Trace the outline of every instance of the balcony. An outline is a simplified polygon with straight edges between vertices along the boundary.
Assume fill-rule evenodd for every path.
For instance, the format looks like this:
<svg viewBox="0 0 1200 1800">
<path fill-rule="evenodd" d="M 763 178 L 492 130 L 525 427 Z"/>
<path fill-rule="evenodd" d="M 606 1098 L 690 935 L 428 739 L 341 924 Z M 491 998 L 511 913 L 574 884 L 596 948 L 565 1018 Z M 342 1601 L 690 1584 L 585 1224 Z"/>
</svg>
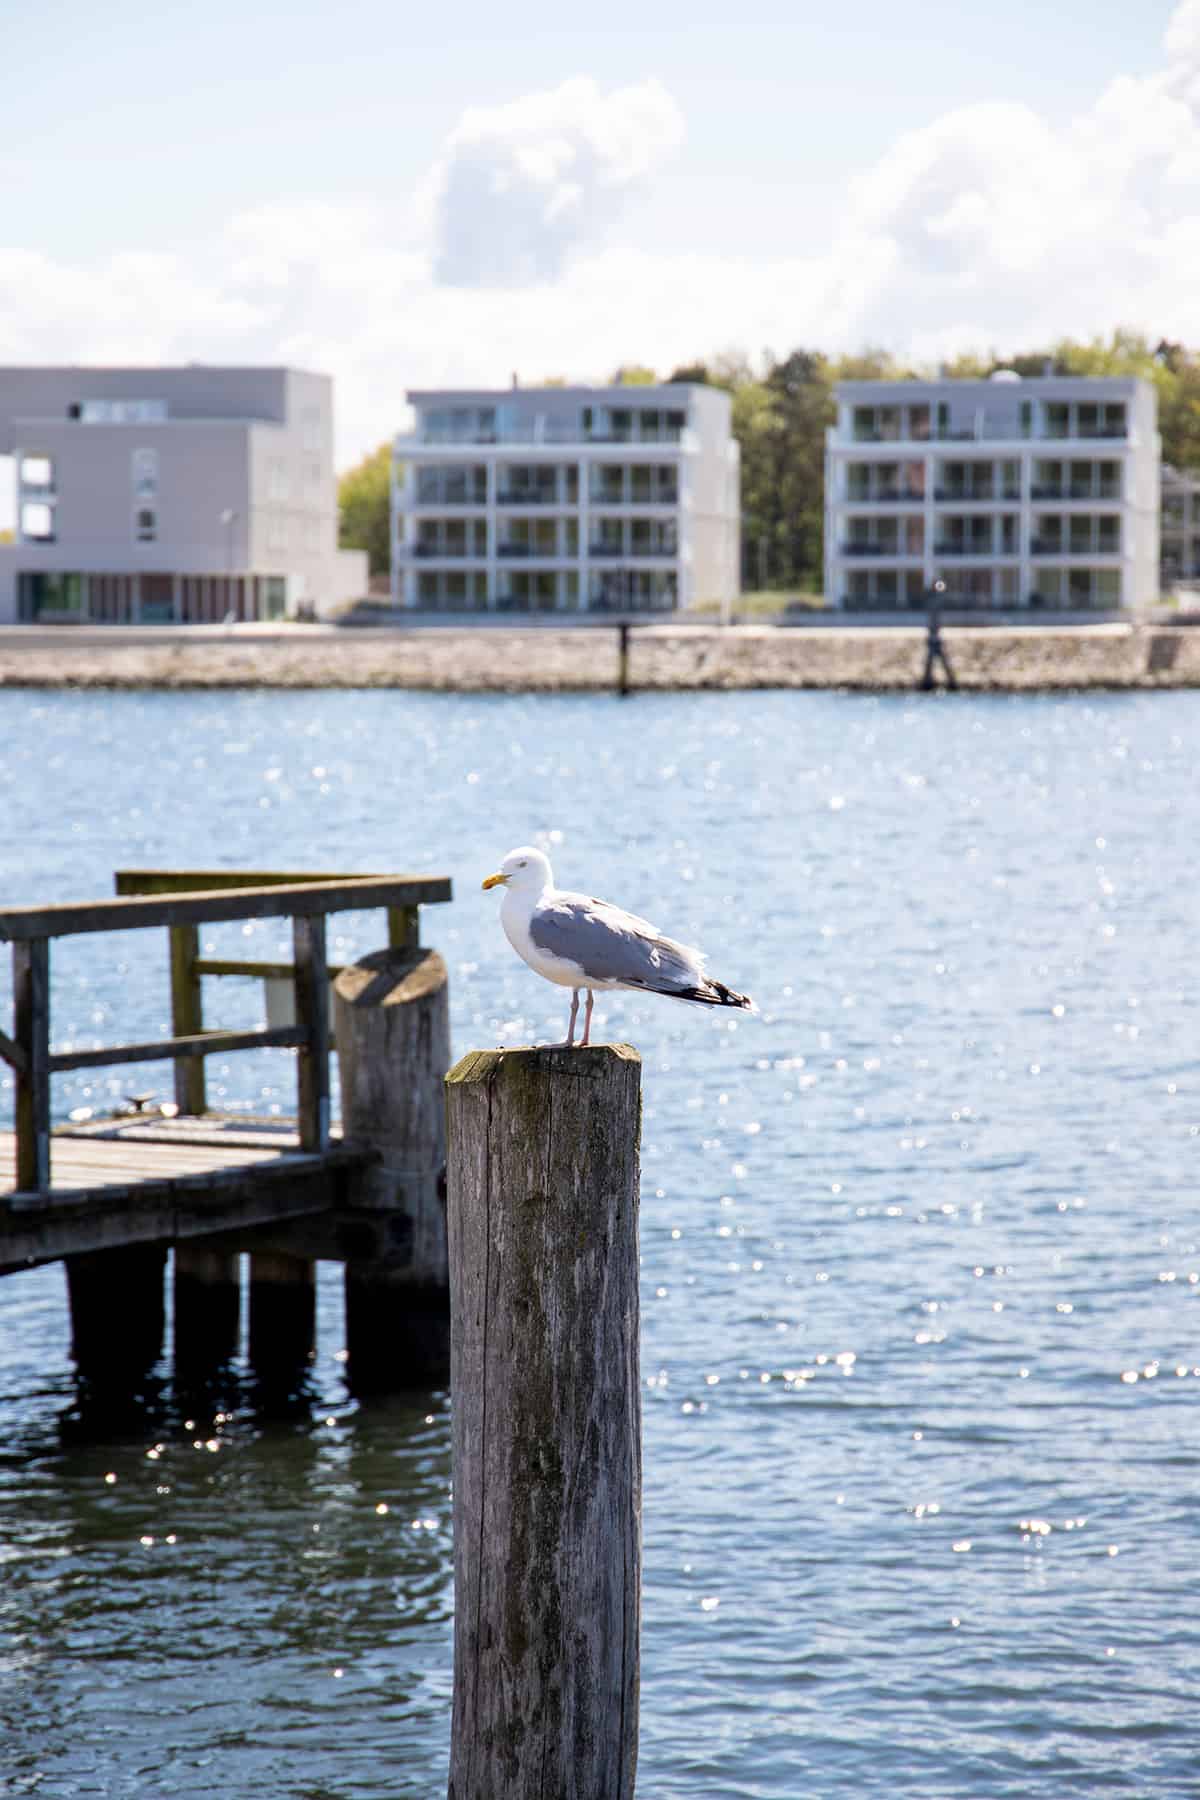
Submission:
<svg viewBox="0 0 1200 1800">
<path fill-rule="evenodd" d="M 878 557 L 896 560 L 921 558 L 923 550 L 907 547 L 898 543 L 887 543 L 851 542 L 840 547 L 839 555 L 845 558 L 870 557 Z"/>
<path fill-rule="evenodd" d="M 1060 483 L 1033 485 L 1030 496 L 1035 500 L 1082 501 L 1098 501 L 1115 504 L 1121 503 L 1122 496 L 1119 487 L 1106 486 L 1096 489 L 1079 483 L 1071 484 Z"/>
<path fill-rule="evenodd" d="M 1019 504 L 1021 499 L 1020 489 L 1007 487 L 999 491 L 988 489 L 963 489 L 951 487 L 939 487 L 934 490 L 934 499 L 942 504 L 956 505 L 1008 503 Z"/>
<path fill-rule="evenodd" d="M 469 507 L 483 510 L 486 506 L 486 491 L 474 496 L 462 494 L 438 493 L 418 493 L 406 503 L 408 507 L 428 509 L 448 507 Z"/>
<path fill-rule="evenodd" d="M 1035 537 L 1030 545 L 1031 555 L 1039 557 L 1064 557 L 1087 558 L 1122 555 L 1119 541 L 1083 543 L 1065 542 L 1061 540 Z"/>
<path fill-rule="evenodd" d="M 934 543 L 934 556 L 954 558 L 975 557 L 994 559 L 1012 558 L 1020 554 L 1016 544 L 1002 544 L 998 546 L 990 543 L 951 540 Z"/>
<path fill-rule="evenodd" d="M 919 508 L 924 506 L 925 497 L 922 492 L 913 492 L 890 491 L 862 494 L 848 494 L 843 503 L 849 509 L 861 506 L 886 505 L 904 505 Z"/>
<path fill-rule="evenodd" d="M 540 490 L 508 489 L 497 493 L 497 505 L 509 507 L 575 505 L 574 501 L 560 502 L 556 493 Z"/>
<path fill-rule="evenodd" d="M 487 554 L 483 548 L 423 542 L 417 542 L 406 551 L 401 547 L 403 553 L 418 559 L 473 560 L 484 560 Z"/>
<path fill-rule="evenodd" d="M 498 544 L 496 554 L 502 558 L 530 560 L 542 560 L 565 559 L 573 557 L 577 553 L 570 551 L 560 551 L 556 546 L 544 546 L 509 542 Z"/>
</svg>

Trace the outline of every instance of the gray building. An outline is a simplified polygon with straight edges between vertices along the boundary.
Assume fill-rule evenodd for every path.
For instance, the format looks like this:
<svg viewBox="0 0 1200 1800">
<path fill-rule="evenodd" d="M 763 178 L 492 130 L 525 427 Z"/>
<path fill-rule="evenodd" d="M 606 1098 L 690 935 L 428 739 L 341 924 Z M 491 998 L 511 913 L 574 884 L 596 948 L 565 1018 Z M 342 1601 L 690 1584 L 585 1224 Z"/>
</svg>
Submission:
<svg viewBox="0 0 1200 1800">
<path fill-rule="evenodd" d="M 1193 470 L 1179 470 L 1164 464 L 1162 469 L 1161 504 L 1161 583 L 1164 593 L 1183 585 L 1193 589 L 1200 581 L 1200 476 Z"/>
<path fill-rule="evenodd" d="M 1152 603 L 1159 593 L 1159 444 L 1155 391 L 1140 378 L 1027 378 L 1002 370 L 987 380 L 844 382 L 837 389 L 838 422 L 826 433 L 826 597 L 835 608 L 871 612 L 922 607 L 935 581 L 945 584 L 945 604 L 1005 610 L 1112 611 Z"/>
<path fill-rule="evenodd" d="M 396 438 L 393 485 L 393 601 L 399 607 L 432 611 L 663 612 L 703 601 L 729 602 L 738 588 L 739 488 L 738 447 L 731 434 L 729 395 L 703 385 L 547 387 L 409 393 L 416 425 Z"/>
<path fill-rule="evenodd" d="M 0 622 L 211 622 L 276 618 L 300 609 L 320 612 L 367 592 L 366 554 L 338 551 L 331 379 L 326 376 L 282 368 L 226 368 L 197 365 L 153 368 L 0 368 L 0 456 L 13 459 L 15 543 L 0 546 Z"/>
</svg>

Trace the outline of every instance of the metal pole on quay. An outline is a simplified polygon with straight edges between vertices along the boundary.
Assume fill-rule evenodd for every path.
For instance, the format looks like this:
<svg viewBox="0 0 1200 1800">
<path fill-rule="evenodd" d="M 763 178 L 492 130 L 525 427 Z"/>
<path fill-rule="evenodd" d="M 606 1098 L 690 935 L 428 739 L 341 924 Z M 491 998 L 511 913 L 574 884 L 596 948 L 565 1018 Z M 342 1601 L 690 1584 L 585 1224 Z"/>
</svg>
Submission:
<svg viewBox="0 0 1200 1800">
<path fill-rule="evenodd" d="M 446 1078 L 454 1484 L 455 1631 L 453 1716 L 448 1800 L 525 1800 L 539 1792 L 564 1800 L 633 1800 L 638 1738 L 641 1472 L 638 1265 L 640 1057 L 626 1044 L 475 1052 L 462 1059 Z"/>
</svg>

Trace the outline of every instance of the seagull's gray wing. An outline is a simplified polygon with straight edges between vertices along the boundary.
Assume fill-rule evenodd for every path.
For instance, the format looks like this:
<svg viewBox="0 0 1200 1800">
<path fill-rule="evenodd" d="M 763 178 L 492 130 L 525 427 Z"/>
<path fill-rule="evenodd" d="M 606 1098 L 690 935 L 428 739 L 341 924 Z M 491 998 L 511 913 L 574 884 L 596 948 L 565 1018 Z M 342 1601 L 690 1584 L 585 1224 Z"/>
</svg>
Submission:
<svg viewBox="0 0 1200 1800">
<path fill-rule="evenodd" d="M 530 921 L 530 937 L 537 948 L 578 965 L 584 972 L 583 982 L 611 982 L 681 998 L 707 999 L 703 955 L 664 936 L 648 922 L 607 902 L 577 894 L 559 892 L 535 908 Z"/>
</svg>

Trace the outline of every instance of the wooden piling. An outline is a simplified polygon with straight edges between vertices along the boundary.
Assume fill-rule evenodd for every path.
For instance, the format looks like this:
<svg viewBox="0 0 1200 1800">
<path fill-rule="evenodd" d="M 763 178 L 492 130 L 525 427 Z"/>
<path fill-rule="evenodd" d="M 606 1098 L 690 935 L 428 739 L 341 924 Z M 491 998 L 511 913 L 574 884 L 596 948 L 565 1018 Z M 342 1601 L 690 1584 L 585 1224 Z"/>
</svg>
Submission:
<svg viewBox="0 0 1200 1800">
<path fill-rule="evenodd" d="M 78 1375 L 96 1387 L 130 1387 L 151 1369 L 162 1353 L 165 1319 L 164 1272 L 167 1251 L 163 1243 L 149 1243 L 95 1251 L 65 1258 L 71 1322 L 72 1352 Z"/>
<path fill-rule="evenodd" d="M 311 1259 L 280 1252 L 255 1250 L 249 1257 L 249 1358 L 258 1380 L 269 1386 L 295 1385 L 302 1377 L 315 1348 L 316 1266 Z"/>
<path fill-rule="evenodd" d="M 430 949 L 398 947 L 368 955 L 338 975 L 334 987 L 344 1140 L 349 1147 L 373 1149 L 378 1159 L 353 1177 L 353 1204 L 364 1245 L 359 1255 L 348 1242 L 345 1275 L 348 1381 L 356 1392 L 387 1391 L 445 1381 L 449 1371 L 449 1303 L 445 1214 L 445 1122 L 443 1083 L 450 1059 L 447 971 L 442 957 Z"/>
<path fill-rule="evenodd" d="M 638 1270 L 640 1058 L 629 1046 L 474 1052 L 447 1077 L 448 1211 L 452 1320 L 455 1588 L 454 1691 L 449 1800 L 523 1800 L 540 1793 L 562 1800 L 633 1800 L 638 1728 L 641 1481 Z"/>
<path fill-rule="evenodd" d="M 211 1375 L 237 1355 L 240 1324 L 240 1256 L 223 1246 L 214 1248 L 197 1239 L 176 1244 L 173 1258 L 174 1348 L 176 1368 L 193 1376 Z"/>
</svg>

